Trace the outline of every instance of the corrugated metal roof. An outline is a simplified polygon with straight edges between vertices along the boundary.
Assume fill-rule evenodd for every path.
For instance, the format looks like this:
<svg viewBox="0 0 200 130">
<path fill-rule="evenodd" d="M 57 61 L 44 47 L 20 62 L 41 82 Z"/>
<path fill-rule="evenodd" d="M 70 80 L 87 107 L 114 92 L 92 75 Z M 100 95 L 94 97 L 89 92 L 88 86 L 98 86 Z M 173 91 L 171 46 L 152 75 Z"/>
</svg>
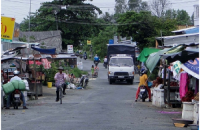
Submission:
<svg viewBox="0 0 200 130">
<path fill-rule="evenodd" d="M 167 36 L 161 37 L 157 37 L 155 38 L 159 40 L 164 39 L 169 39 L 181 37 L 192 36 L 199 35 L 199 33 L 195 33 L 191 34 L 187 34 L 179 35 Z"/>
<path fill-rule="evenodd" d="M 197 27 L 189 27 L 191 28 L 187 28 L 178 30 L 172 31 L 174 33 L 178 32 L 182 32 L 188 30 L 196 28 Z"/>
</svg>

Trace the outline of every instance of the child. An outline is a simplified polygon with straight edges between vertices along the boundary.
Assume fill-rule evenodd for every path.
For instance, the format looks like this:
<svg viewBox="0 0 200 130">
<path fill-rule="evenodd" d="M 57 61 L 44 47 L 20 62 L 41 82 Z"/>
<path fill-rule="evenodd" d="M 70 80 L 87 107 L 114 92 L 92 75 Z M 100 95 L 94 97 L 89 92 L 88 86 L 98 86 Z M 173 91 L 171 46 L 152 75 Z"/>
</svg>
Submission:
<svg viewBox="0 0 200 130">
<path fill-rule="evenodd" d="M 94 73 L 94 66 L 93 64 L 91 69 L 92 77 Z"/>
<path fill-rule="evenodd" d="M 98 73 L 99 69 L 97 65 L 94 67 L 94 75 L 97 76 L 98 76 Z"/>
</svg>

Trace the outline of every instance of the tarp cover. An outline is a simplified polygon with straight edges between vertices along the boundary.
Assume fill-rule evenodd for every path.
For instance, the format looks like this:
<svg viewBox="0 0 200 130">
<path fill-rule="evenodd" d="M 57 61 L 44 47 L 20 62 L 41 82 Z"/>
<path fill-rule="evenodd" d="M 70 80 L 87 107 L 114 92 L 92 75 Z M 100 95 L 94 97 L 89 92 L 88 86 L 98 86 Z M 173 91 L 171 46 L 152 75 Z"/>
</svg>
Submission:
<svg viewBox="0 0 200 130">
<path fill-rule="evenodd" d="M 144 48 L 137 59 L 141 62 L 145 62 L 150 54 L 156 52 L 157 52 L 161 49 L 151 48 Z"/>
<path fill-rule="evenodd" d="M 32 46 L 31 48 L 37 51 L 38 51 L 43 54 L 55 54 L 56 52 L 56 48 L 48 49 L 43 49 L 39 47 L 35 46 Z"/>
<path fill-rule="evenodd" d="M 194 28 L 186 30 L 185 31 L 186 34 L 199 33 L 199 27 L 195 27 L 197 28 Z"/>
<path fill-rule="evenodd" d="M 199 58 L 196 58 L 194 61 L 192 60 L 189 61 L 183 64 L 182 64 L 181 68 L 189 74 L 193 76 L 194 77 L 199 79 Z"/>
<path fill-rule="evenodd" d="M 158 64 L 159 61 L 161 56 L 159 55 L 161 55 L 168 51 L 170 48 L 166 48 L 166 49 L 158 51 L 158 52 L 150 54 L 150 55 L 146 61 L 146 66 L 149 70 L 151 74 L 152 72 L 157 64 Z"/>
<path fill-rule="evenodd" d="M 189 60 L 193 60 L 198 57 L 199 57 L 199 49 L 193 49 L 189 50 L 189 49 L 187 50 L 182 50 L 184 51 L 168 54 L 166 54 L 162 55 L 162 58 L 167 60 L 169 64 L 170 63 L 171 63 L 177 60 L 178 60 L 182 63 L 184 63 L 188 61 Z"/>
<path fill-rule="evenodd" d="M 133 58 L 134 64 L 136 59 L 135 58 L 135 46 L 126 44 L 109 44 L 107 50 L 107 54 L 108 60 L 109 62 L 109 56 L 112 54 L 128 54 L 132 56 Z"/>
</svg>

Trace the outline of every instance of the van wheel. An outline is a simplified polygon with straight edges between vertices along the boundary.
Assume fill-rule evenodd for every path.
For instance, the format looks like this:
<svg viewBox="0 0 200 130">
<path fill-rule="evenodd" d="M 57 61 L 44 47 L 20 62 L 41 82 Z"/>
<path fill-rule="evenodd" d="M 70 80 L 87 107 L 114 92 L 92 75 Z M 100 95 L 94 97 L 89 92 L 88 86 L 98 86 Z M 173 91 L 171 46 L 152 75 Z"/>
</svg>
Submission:
<svg viewBox="0 0 200 130">
<path fill-rule="evenodd" d="M 112 80 L 110 78 L 109 80 L 109 84 L 112 84 Z"/>
<path fill-rule="evenodd" d="M 145 102 L 145 99 L 142 99 L 142 102 Z"/>
</svg>

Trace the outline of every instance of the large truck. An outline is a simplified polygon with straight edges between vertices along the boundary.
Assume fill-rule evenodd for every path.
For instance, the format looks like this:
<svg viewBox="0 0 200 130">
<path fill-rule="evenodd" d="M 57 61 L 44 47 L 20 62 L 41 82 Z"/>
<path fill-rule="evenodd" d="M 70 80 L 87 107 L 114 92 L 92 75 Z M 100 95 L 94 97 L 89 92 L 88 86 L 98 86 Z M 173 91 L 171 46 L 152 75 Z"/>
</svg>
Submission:
<svg viewBox="0 0 200 130">
<path fill-rule="evenodd" d="M 108 80 L 110 84 L 114 83 L 116 81 L 127 81 L 127 83 L 133 84 L 134 78 L 134 73 L 135 75 L 134 69 L 134 65 L 136 60 L 135 53 L 135 46 L 128 44 L 108 44 L 107 50 L 108 66 Z"/>
</svg>

